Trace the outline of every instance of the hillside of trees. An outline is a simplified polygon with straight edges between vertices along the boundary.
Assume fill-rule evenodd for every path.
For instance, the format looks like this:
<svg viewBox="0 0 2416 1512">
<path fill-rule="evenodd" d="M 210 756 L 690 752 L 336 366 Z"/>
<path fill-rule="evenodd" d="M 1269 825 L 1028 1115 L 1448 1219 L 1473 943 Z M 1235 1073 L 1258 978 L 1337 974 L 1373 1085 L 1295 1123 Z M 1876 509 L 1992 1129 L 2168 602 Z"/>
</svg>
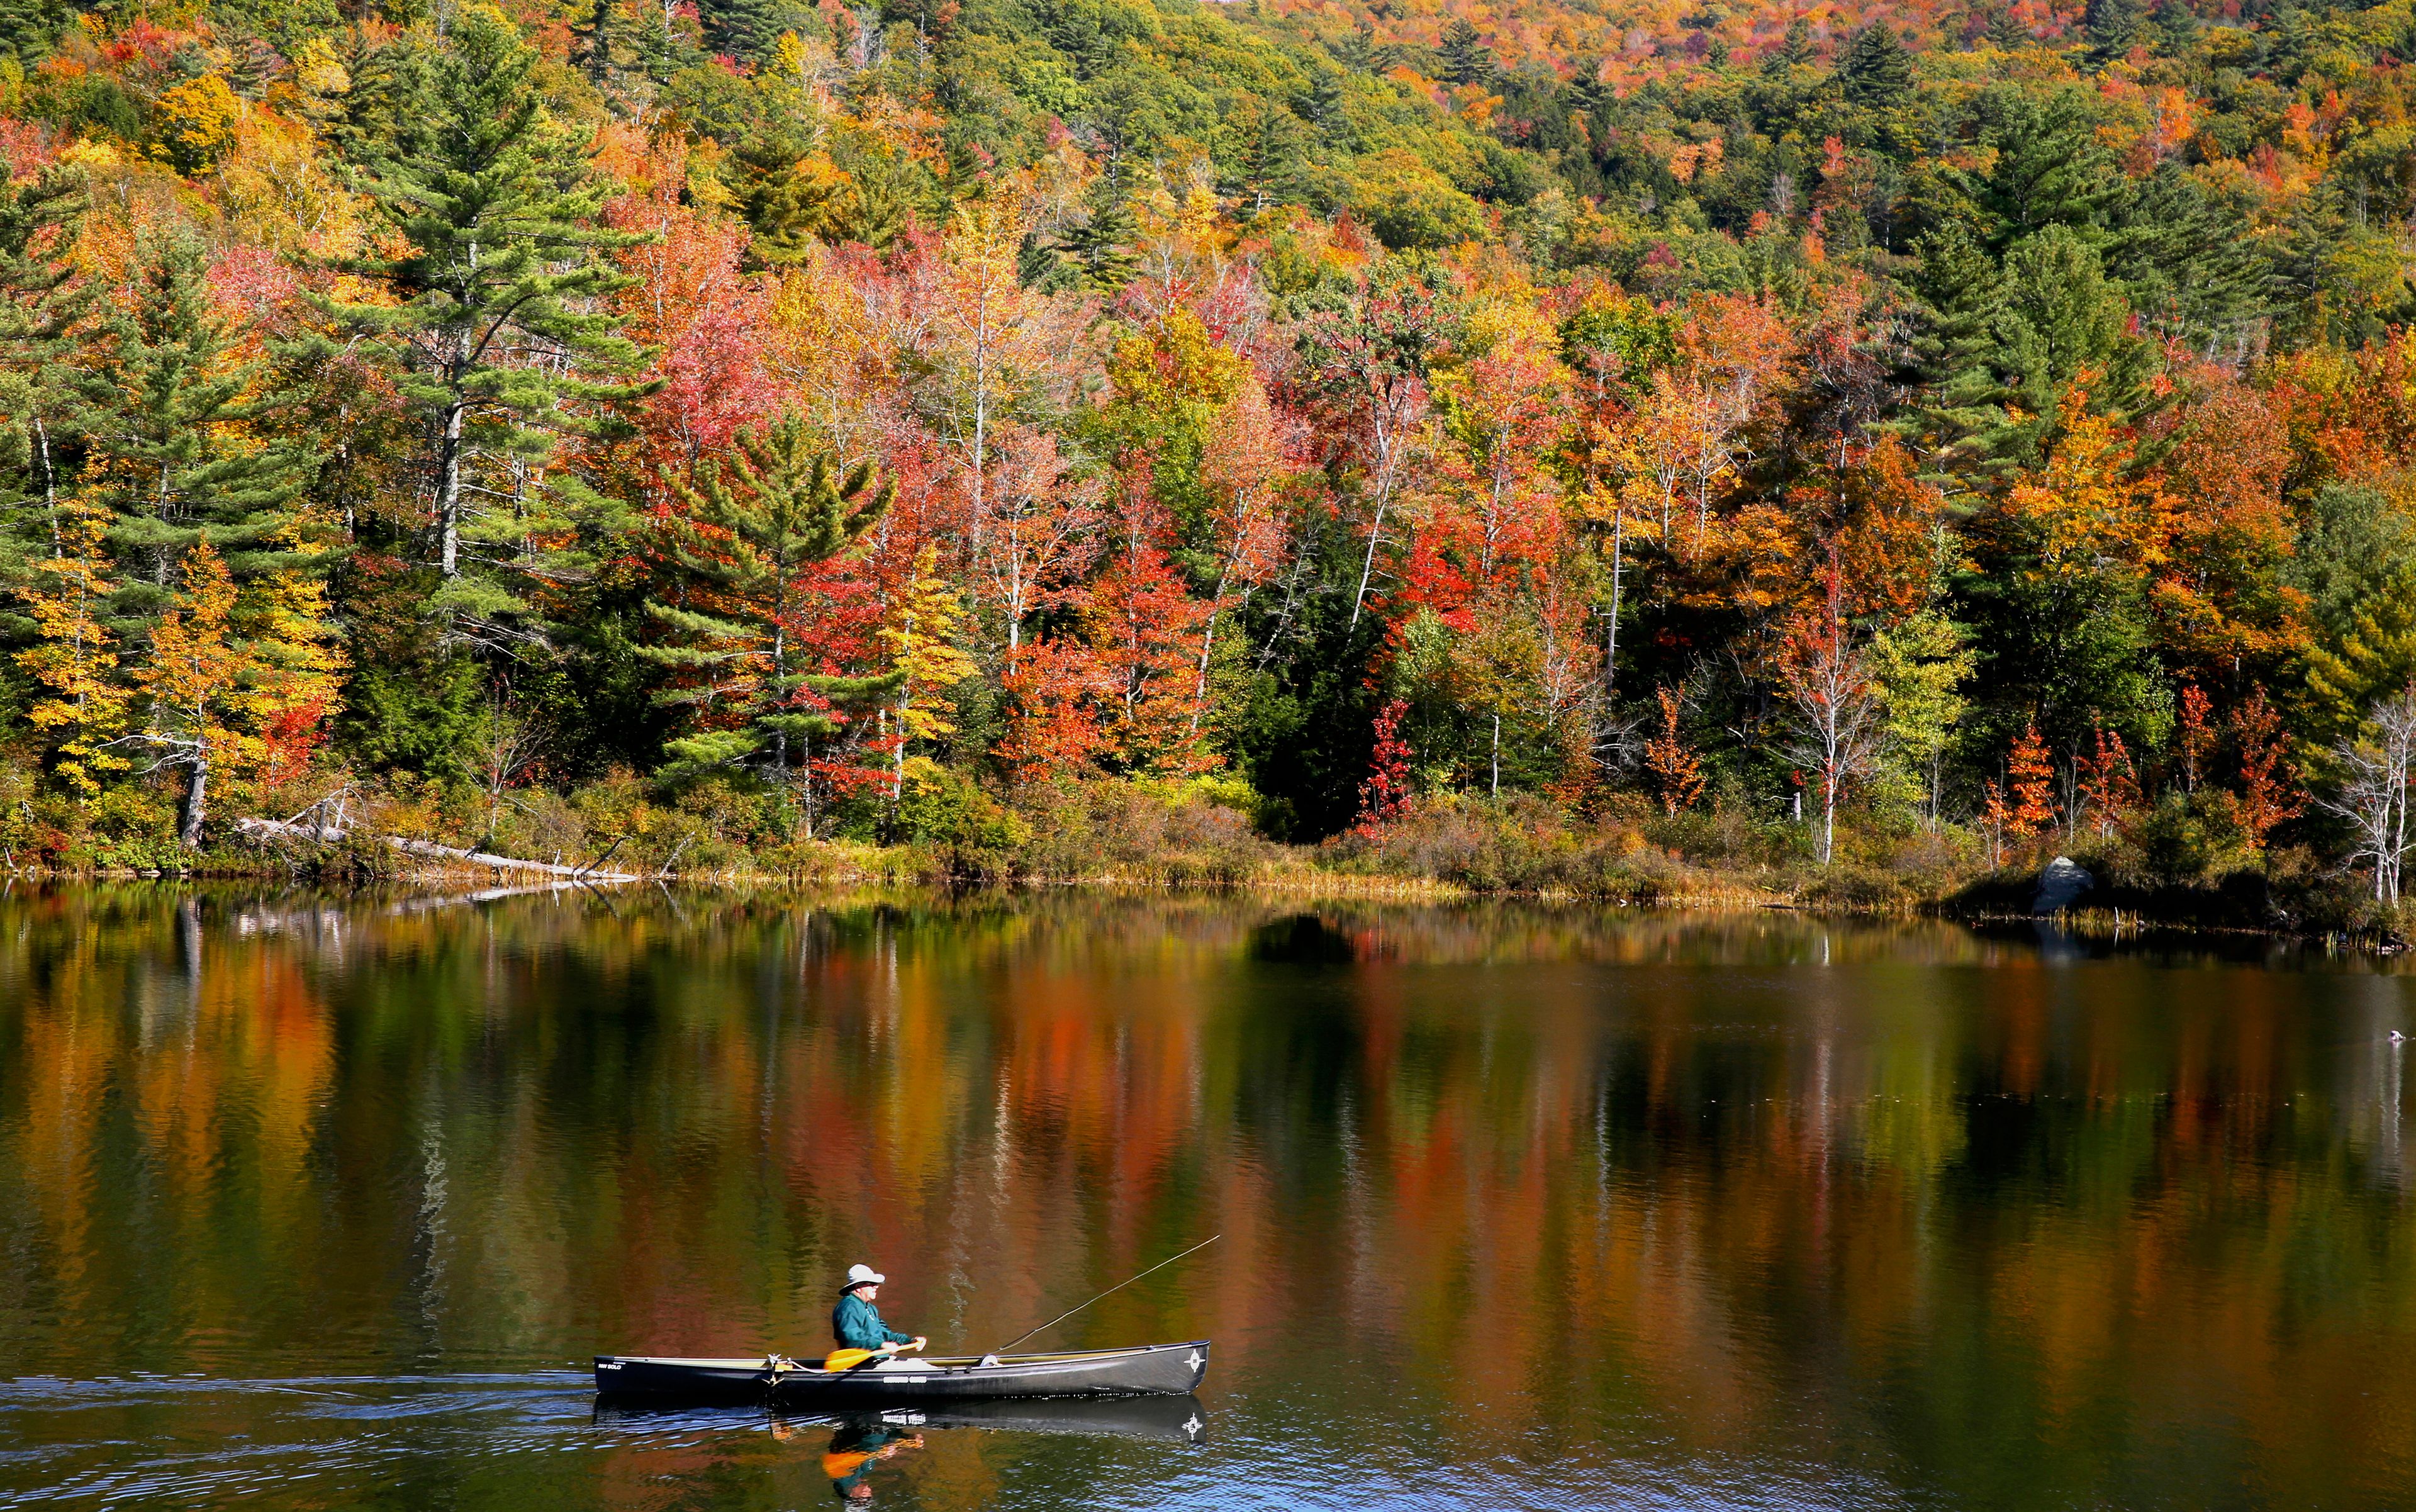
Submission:
<svg viewBox="0 0 2416 1512">
<path fill-rule="evenodd" d="M 1355 0 L 209 0 L 97 6 L 0 2 L 0 837 L 12 866 L 163 866 L 234 844 L 236 818 L 311 813 L 524 854 L 782 868 L 835 844 L 923 846 L 970 869 L 1072 871 L 1118 848 L 1319 842 L 1333 864 L 1532 885 L 1674 865 L 1807 878 L 1965 877 L 2072 849 L 2151 888 L 2278 878 L 2396 905 L 2416 736 L 2416 19 L 2409 1 L 2317 7 L 2257 0 L 1836 6 Z"/>
</svg>

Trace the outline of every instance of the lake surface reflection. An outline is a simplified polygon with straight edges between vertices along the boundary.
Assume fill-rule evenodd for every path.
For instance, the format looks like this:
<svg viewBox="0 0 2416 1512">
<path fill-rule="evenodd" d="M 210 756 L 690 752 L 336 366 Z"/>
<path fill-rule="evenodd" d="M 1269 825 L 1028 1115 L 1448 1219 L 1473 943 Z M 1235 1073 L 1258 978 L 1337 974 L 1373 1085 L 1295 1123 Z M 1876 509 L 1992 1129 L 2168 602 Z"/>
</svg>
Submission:
<svg viewBox="0 0 2416 1512">
<path fill-rule="evenodd" d="M 2278 946 L 2116 951 L 1929 924 L 1074 895 L 970 902 L 575 894 L 437 906 L 143 886 L 12 893 L 0 900 L 0 1501 L 14 1506 L 771 1508 L 832 1504 L 850 1474 L 883 1506 L 2391 1507 L 2416 1504 L 2416 1254 L 2401 1105 L 2409 977 Z M 823 1347 L 838 1277 L 859 1259 L 890 1272 L 883 1311 L 949 1351 L 988 1349 L 1095 1290 L 1219 1230 L 1219 1245 L 1081 1313 L 1034 1348 L 1214 1338 L 1197 1433 L 1087 1422 L 849 1424 L 739 1413 L 596 1414 L 581 1372 L 590 1353 L 804 1353 Z"/>
</svg>

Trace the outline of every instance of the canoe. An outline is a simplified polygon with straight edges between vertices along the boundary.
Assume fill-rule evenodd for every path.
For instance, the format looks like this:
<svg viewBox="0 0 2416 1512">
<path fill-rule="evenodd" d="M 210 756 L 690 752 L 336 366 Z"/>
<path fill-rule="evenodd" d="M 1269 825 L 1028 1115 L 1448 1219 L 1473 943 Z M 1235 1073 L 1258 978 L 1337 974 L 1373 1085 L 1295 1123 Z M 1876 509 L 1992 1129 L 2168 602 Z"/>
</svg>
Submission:
<svg viewBox="0 0 2416 1512">
<path fill-rule="evenodd" d="M 1203 1340 L 1109 1351 L 928 1359 L 902 1355 L 889 1367 L 825 1371 L 820 1360 L 782 1360 L 773 1368 L 763 1360 L 599 1355 L 594 1359 L 597 1396 L 610 1399 L 754 1400 L 793 1409 L 830 1403 L 872 1404 L 992 1399 L 1185 1395 L 1197 1389 L 1205 1375 L 1211 1344 Z"/>
<path fill-rule="evenodd" d="M 974 1399 L 823 1413 L 774 1408 L 767 1414 L 764 1403 L 703 1403 L 642 1399 L 598 1401 L 592 1419 L 597 1427 L 636 1434 L 656 1435 L 762 1428 L 768 1422 L 800 1431 L 840 1428 L 973 1429 L 1034 1433 L 1116 1437 L 1196 1444 L 1204 1442 L 1208 1425 L 1207 1411 L 1196 1397 L 1183 1395 L 1037 1399 Z"/>
</svg>

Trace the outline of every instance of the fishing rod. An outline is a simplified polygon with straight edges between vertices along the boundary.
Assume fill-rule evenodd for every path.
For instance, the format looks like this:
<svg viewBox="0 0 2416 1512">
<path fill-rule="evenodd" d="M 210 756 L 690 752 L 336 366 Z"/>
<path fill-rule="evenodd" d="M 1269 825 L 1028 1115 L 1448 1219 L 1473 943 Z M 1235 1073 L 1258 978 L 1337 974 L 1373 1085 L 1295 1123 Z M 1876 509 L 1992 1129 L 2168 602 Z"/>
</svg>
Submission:
<svg viewBox="0 0 2416 1512">
<path fill-rule="evenodd" d="M 1046 1323 L 1032 1329 L 1008 1344 L 989 1353 L 989 1357 L 1000 1356 L 1030 1338 L 1053 1326 L 1107 1296 L 1216 1242 L 1222 1236 L 1218 1233 L 1111 1287 Z"/>
</svg>

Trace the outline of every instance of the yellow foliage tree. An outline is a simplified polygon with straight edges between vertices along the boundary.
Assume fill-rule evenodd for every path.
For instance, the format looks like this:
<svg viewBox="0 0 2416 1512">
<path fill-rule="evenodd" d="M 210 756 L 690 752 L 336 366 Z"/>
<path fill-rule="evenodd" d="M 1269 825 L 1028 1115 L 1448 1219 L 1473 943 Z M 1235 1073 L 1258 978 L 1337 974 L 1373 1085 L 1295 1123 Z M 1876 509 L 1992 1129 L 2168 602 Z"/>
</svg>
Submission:
<svg viewBox="0 0 2416 1512">
<path fill-rule="evenodd" d="M 2094 574 L 2116 563 L 2151 570 L 2166 562 L 2173 507 L 2152 479 L 2133 475 L 2133 446 L 2106 417 L 2087 412 L 2087 393 L 2076 383 L 2063 405 L 2064 434 L 2046 467 L 2015 486 L 2010 497 L 2014 512 L 2039 533 L 2038 552 L 2042 569 L 2051 577 Z"/>
<path fill-rule="evenodd" d="M 915 739 L 934 740 L 955 733 L 940 697 L 976 674 L 975 663 L 957 644 L 963 615 L 960 600 L 946 582 L 937 576 L 937 547 L 926 544 L 916 557 L 907 582 L 903 583 L 879 636 L 890 649 L 890 675 L 898 680 L 895 702 L 886 714 L 896 720 L 891 802 L 898 802 L 903 794 L 908 746 Z"/>
<path fill-rule="evenodd" d="M 114 639 L 100 616 L 112 586 L 105 540 L 112 516 L 107 508 L 88 501 L 68 501 L 59 507 L 55 554 L 32 564 L 32 581 L 21 591 L 40 636 L 36 644 L 17 654 L 19 662 L 46 692 L 28 711 L 29 721 L 54 743 L 54 771 L 75 790 L 88 796 L 98 794 L 103 775 L 126 769 L 132 764 L 107 748 L 121 730 L 128 698 L 117 678 L 118 658 Z"/>
<path fill-rule="evenodd" d="M 181 591 L 152 632 L 149 657 L 133 680 L 147 703 L 144 726 L 119 740 L 153 751 L 152 772 L 181 766 L 188 778 L 179 821 L 179 839 L 187 847 L 199 846 L 213 779 L 235 779 L 267 769 L 274 777 L 306 755 L 334 705 L 341 656 L 329 645 L 323 588 L 316 581 L 295 572 L 279 573 L 240 597 L 225 564 L 204 536 L 184 557 Z"/>
<path fill-rule="evenodd" d="M 285 569 L 251 585 L 237 602 L 234 623 L 246 638 L 250 662 L 242 706 L 259 737 L 258 776 L 268 784 L 291 779 L 310 759 L 340 704 L 340 684 L 348 660 L 337 643 L 324 581 L 304 571 Z"/>
<path fill-rule="evenodd" d="M 122 738 L 155 751 L 152 772 L 181 765 L 189 776 L 179 821 L 179 839 L 189 847 L 199 845 L 213 768 L 239 762 L 251 739 L 233 722 L 238 709 L 246 659 L 231 635 L 231 619 L 237 594 L 231 576 L 205 537 L 185 555 L 183 587 L 152 631 L 149 659 L 136 673 L 136 686 L 148 702 L 148 718 L 143 729 Z"/>
<path fill-rule="evenodd" d="M 215 163 L 235 140 L 236 126 L 243 113 L 243 103 L 223 78 L 212 72 L 163 91 L 153 109 L 154 154 L 186 174 L 201 172 Z"/>
</svg>

